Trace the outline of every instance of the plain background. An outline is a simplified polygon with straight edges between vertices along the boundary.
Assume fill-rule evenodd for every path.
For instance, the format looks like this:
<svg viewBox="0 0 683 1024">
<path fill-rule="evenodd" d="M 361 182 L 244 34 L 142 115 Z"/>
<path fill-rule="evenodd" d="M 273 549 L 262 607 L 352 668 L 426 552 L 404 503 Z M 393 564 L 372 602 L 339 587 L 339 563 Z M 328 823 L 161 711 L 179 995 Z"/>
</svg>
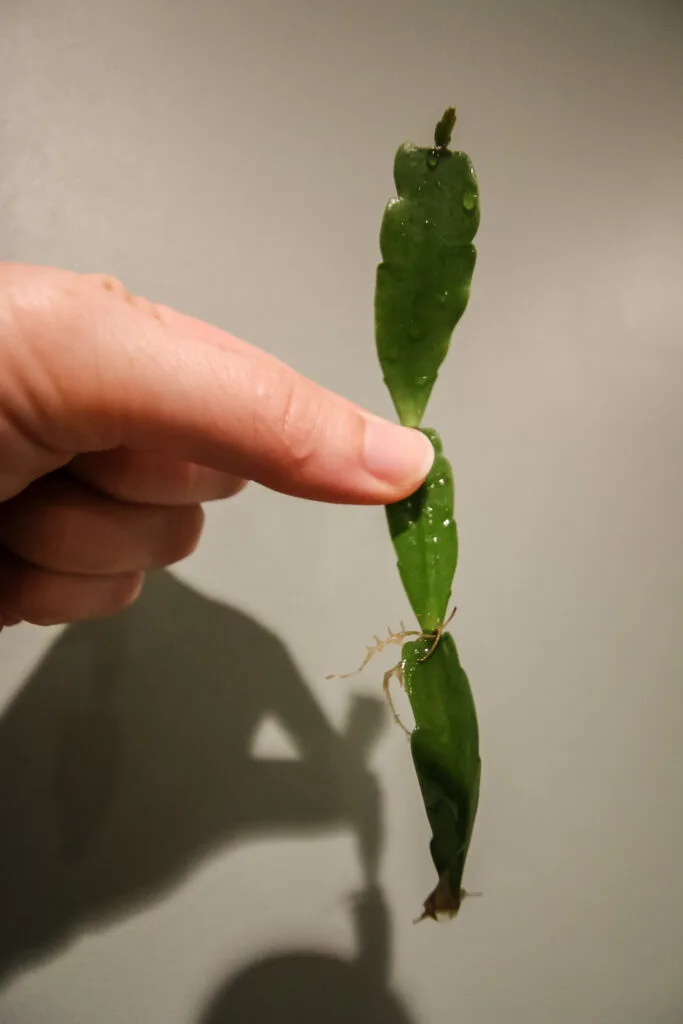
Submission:
<svg viewBox="0 0 683 1024">
<path fill-rule="evenodd" d="M 378 231 L 398 142 L 426 142 L 445 105 L 459 107 L 455 143 L 472 155 L 480 180 L 483 213 L 472 299 L 428 409 L 454 464 L 461 543 L 455 631 L 477 697 L 484 768 L 482 801 L 465 883 L 485 893 L 449 925 L 411 924 L 433 880 L 425 821 L 405 742 L 380 703 L 381 664 L 356 681 L 325 683 L 324 674 L 353 668 L 373 634 L 408 617 L 381 511 L 305 504 L 254 488 L 209 511 L 204 543 L 176 572 L 152 579 L 139 605 L 112 621 L 65 630 L 18 627 L 0 637 L 0 1018 L 3 1024 L 194 1024 L 372 1021 L 378 1024 L 673 1024 L 683 1019 L 683 822 L 683 468 L 683 14 L 679 2 L 626 0 L 345 0 L 4 0 L 0 6 L 1 246 L 3 258 L 113 273 L 131 289 L 221 325 L 379 413 L 392 414 L 374 354 L 372 307 Z"/>
</svg>

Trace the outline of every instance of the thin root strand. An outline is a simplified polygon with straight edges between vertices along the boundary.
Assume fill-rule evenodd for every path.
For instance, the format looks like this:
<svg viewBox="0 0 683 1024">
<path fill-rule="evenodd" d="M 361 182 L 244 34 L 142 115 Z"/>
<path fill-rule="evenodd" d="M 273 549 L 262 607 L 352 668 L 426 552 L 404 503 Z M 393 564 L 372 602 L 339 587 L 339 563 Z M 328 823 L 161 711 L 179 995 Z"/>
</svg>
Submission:
<svg viewBox="0 0 683 1024">
<path fill-rule="evenodd" d="M 384 652 L 390 645 L 401 645 L 407 639 L 412 637 L 421 640 L 434 639 L 428 651 L 419 661 L 424 663 L 433 654 L 446 628 L 453 618 L 457 609 L 455 607 L 449 617 L 439 626 L 434 634 L 421 632 L 406 629 L 403 621 L 399 622 L 400 628 L 396 633 L 387 627 L 387 636 L 383 638 L 374 635 L 374 644 L 367 646 L 364 660 L 355 671 L 348 673 L 326 675 L 325 680 L 348 679 L 361 674 L 373 657 Z M 391 694 L 390 685 L 392 678 L 396 677 L 402 687 L 404 686 L 403 673 L 403 662 L 401 661 L 386 672 L 383 678 L 383 690 L 392 715 L 397 724 L 410 738 L 411 732 L 405 725 L 398 714 Z"/>
<path fill-rule="evenodd" d="M 393 644 L 402 644 L 408 637 L 419 637 L 419 633 L 414 630 L 407 630 L 404 623 L 400 622 L 400 631 L 394 633 L 388 626 L 386 638 L 373 637 L 375 644 L 366 647 L 366 655 L 362 663 L 357 670 L 349 673 L 328 675 L 325 678 L 326 680 L 351 678 L 362 673 L 367 665 L 376 654 L 380 654 L 388 647 Z"/>
<path fill-rule="evenodd" d="M 398 680 L 400 685 L 403 687 L 403 663 L 400 662 L 392 668 L 386 672 L 383 678 L 383 689 L 389 708 L 396 723 L 406 734 L 409 738 L 412 732 L 405 726 L 396 709 L 391 693 L 390 687 L 391 679 L 395 676 Z"/>
</svg>

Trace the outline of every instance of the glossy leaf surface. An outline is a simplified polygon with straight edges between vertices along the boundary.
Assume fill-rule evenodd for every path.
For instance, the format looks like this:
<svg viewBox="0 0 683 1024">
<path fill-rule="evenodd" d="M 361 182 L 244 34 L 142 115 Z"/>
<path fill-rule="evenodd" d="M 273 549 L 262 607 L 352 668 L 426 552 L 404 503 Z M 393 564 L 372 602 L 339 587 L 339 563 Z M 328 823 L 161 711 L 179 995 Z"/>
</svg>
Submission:
<svg viewBox="0 0 683 1024">
<path fill-rule="evenodd" d="M 406 643 L 403 649 L 404 683 L 415 718 L 415 728 L 411 737 L 411 748 L 416 771 L 432 833 L 430 849 L 439 880 L 435 889 L 425 901 L 425 916 L 434 917 L 441 913 L 453 916 L 459 910 L 463 895 L 462 878 L 478 805 L 481 769 L 477 716 L 467 675 L 462 667 L 454 640 L 450 633 L 444 633 L 433 652 L 424 660 L 431 647 L 429 638 Z"/>
<path fill-rule="evenodd" d="M 468 155 L 445 148 L 428 148 L 407 144 L 400 147 L 395 157 L 394 174 L 398 197 L 388 202 L 381 227 L 380 244 L 382 259 L 377 271 L 375 299 L 375 324 L 377 351 L 384 378 L 402 424 L 419 427 L 441 365 L 447 353 L 453 331 L 467 306 L 477 251 L 472 243 L 479 224 L 479 187 Z"/>
<path fill-rule="evenodd" d="M 440 439 L 436 431 L 425 429 L 425 433 L 433 443 L 436 453 L 434 463 L 427 479 L 420 489 L 409 497 L 386 508 L 388 522 L 398 561 L 398 567 L 403 585 L 421 629 L 426 633 L 433 633 L 442 625 L 446 617 L 458 555 L 458 538 L 453 509 L 454 497 L 453 479 L 450 464 L 443 454 Z"/>
</svg>

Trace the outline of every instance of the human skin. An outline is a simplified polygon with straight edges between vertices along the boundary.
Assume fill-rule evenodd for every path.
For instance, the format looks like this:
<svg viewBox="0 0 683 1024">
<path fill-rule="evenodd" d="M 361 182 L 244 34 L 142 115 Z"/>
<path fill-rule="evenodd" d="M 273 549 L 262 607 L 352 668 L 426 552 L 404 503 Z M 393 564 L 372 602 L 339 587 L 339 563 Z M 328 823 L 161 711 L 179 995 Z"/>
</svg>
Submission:
<svg viewBox="0 0 683 1024">
<path fill-rule="evenodd" d="M 103 274 L 83 274 L 52 268 L 0 263 L 0 627 L 23 621 L 43 625 L 109 616 L 136 600 L 146 571 L 175 563 L 193 552 L 201 535 L 204 502 L 231 497 L 250 480 L 289 495 L 321 501 L 354 504 L 388 504 L 410 495 L 424 480 L 434 459 L 432 445 L 420 432 L 388 422 L 312 382 L 268 354 L 204 322 L 129 293 L 118 280 Z"/>
</svg>

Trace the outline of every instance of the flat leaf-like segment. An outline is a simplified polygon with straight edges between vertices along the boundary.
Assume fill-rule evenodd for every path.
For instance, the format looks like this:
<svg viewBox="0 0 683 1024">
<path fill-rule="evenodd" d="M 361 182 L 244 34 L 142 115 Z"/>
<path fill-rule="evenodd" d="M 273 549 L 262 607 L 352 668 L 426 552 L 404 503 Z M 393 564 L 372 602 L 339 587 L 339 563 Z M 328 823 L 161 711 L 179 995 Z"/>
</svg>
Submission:
<svg viewBox="0 0 683 1024">
<path fill-rule="evenodd" d="M 391 200 L 386 208 L 379 237 L 382 260 L 377 271 L 375 302 L 376 345 L 384 377 L 401 422 L 408 426 L 419 426 L 441 365 L 447 353 L 453 331 L 467 306 L 477 252 L 472 242 L 479 224 L 479 190 L 474 170 L 467 154 L 404 144 L 395 156 L 394 175 L 398 198 Z"/>
<path fill-rule="evenodd" d="M 462 896 L 462 879 L 478 805 L 481 769 L 476 711 L 468 678 L 461 664 L 455 643 L 450 633 L 443 633 L 434 652 L 423 660 L 430 650 L 429 638 L 410 642 L 403 647 L 403 666 L 404 682 L 415 719 L 411 742 L 414 763 L 432 832 L 431 855 L 439 877 L 439 883 L 425 905 L 429 912 L 457 913 Z"/>
<path fill-rule="evenodd" d="M 435 450 L 435 459 L 425 483 L 412 496 L 386 507 L 387 520 L 397 557 L 398 570 L 409 601 L 423 632 L 434 633 L 444 624 L 458 558 L 458 537 L 454 514 L 454 485 L 450 464 L 443 454 L 440 440 L 436 431 L 425 429 L 425 433 L 433 443 Z"/>
</svg>

